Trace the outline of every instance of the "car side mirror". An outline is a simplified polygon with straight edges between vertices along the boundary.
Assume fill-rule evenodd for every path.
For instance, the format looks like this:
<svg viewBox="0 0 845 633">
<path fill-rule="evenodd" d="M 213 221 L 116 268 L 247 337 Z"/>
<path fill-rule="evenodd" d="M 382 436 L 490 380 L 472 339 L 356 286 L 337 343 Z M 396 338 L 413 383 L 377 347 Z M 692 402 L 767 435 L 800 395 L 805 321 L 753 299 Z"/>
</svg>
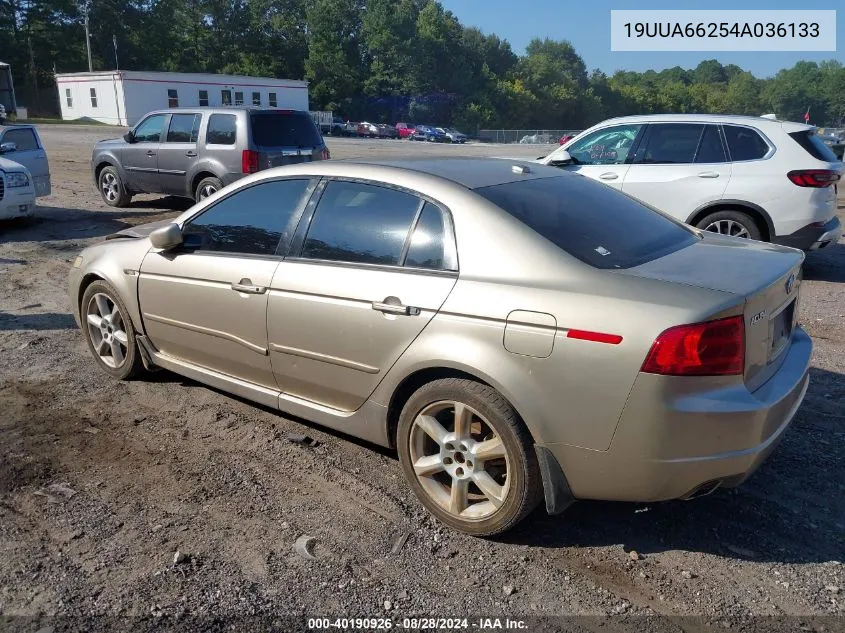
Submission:
<svg viewBox="0 0 845 633">
<path fill-rule="evenodd" d="M 552 166 L 560 166 L 572 164 L 573 160 L 571 156 L 568 151 L 562 151 L 557 153 L 554 159 L 547 163 Z"/>
<path fill-rule="evenodd" d="M 168 225 L 158 228 L 151 232 L 149 236 L 152 246 L 158 249 L 165 250 L 170 250 L 182 244 L 183 238 L 181 228 L 178 224 L 170 223 Z"/>
<path fill-rule="evenodd" d="M 18 146 L 13 142 L 8 142 L 0 144 L 0 154 L 4 154 L 16 151 Z"/>
<path fill-rule="evenodd" d="M 130 129 L 123 137 L 123 138 L 126 142 L 131 144 L 136 142 L 135 136 L 134 135 L 132 131 Z"/>
</svg>

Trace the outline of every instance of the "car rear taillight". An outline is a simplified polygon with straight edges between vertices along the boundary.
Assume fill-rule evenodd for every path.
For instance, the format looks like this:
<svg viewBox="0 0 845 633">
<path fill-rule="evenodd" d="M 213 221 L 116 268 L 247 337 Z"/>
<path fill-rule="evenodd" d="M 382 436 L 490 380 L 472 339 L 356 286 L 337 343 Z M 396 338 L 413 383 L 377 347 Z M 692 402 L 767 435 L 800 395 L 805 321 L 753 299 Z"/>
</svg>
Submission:
<svg viewBox="0 0 845 633">
<path fill-rule="evenodd" d="M 796 170 L 790 171 L 787 175 L 791 182 L 802 187 L 809 187 L 820 188 L 829 186 L 837 182 L 840 178 L 840 173 L 834 170 L 816 169 L 810 169 L 806 170 Z"/>
<path fill-rule="evenodd" d="M 654 342 L 640 371 L 647 373 L 680 376 L 709 376 L 742 374 L 744 367 L 745 337 L 744 319 L 741 315 L 727 318 L 695 324 L 677 326 L 664 331 Z"/>
<path fill-rule="evenodd" d="M 252 150 L 243 150 L 242 155 L 242 173 L 249 174 L 259 171 L 259 152 Z"/>
<path fill-rule="evenodd" d="M 323 160 L 327 160 L 331 158 L 329 149 L 327 148 L 323 148 L 321 152 L 321 159 Z"/>
</svg>

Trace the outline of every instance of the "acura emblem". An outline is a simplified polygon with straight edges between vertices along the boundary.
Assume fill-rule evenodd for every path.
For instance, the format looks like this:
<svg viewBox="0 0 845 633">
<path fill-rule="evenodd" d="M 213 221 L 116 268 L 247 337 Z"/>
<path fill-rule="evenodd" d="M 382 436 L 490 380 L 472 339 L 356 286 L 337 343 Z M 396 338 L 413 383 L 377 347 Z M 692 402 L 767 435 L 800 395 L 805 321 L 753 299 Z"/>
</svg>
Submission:
<svg viewBox="0 0 845 633">
<path fill-rule="evenodd" d="M 793 272 L 785 282 L 785 289 L 788 296 L 791 293 L 794 287 L 796 277 Z"/>
</svg>

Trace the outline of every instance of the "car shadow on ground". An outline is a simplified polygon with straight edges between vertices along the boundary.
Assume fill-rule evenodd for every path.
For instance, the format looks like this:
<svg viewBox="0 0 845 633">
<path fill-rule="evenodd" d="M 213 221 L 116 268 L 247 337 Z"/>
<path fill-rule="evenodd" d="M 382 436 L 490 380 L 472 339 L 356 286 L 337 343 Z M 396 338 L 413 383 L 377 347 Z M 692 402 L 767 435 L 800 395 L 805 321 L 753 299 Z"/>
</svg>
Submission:
<svg viewBox="0 0 845 633">
<path fill-rule="evenodd" d="M 162 211 L 167 210 L 173 210 L 181 212 L 185 211 L 195 204 L 192 199 L 173 196 L 165 196 L 167 197 L 157 198 L 149 200 L 134 200 L 125 208 L 138 209 L 154 209 Z"/>
<path fill-rule="evenodd" d="M 838 243 L 817 251 L 812 251 L 807 254 L 803 268 L 804 279 L 808 280 L 841 283 L 845 283 L 845 244 Z"/>
<path fill-rule="evenodd" d="M 52 312 L 14 315 L 0 311 L 0 331 L 32 330 L 36 331 L 51 330 L 76 329 L 76 324 L 72 316 L 68 313 L 58 313 Z"/>
</svg>

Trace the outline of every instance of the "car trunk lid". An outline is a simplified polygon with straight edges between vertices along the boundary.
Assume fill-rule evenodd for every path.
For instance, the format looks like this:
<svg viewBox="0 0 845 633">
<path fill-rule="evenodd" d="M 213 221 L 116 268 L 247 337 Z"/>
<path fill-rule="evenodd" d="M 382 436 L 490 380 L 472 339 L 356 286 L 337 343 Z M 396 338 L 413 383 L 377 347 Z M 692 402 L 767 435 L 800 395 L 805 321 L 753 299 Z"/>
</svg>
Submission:
<svg viewBox="0 0 845 633">
<path fill-rule="evenodd" d="M 746 339 L 744 380 L 749 389 L 754 390 L 765 382 L 779 367 L 790 344 L 792 331 L 796 321 L 799 290 L 801 283 L 801 267 L 805 257 L 801 251 L 755 241 L 705 234 L 703 239 L 688 247 L 620 273 L 720 291 L 742 297 Z"/>
</svg>

